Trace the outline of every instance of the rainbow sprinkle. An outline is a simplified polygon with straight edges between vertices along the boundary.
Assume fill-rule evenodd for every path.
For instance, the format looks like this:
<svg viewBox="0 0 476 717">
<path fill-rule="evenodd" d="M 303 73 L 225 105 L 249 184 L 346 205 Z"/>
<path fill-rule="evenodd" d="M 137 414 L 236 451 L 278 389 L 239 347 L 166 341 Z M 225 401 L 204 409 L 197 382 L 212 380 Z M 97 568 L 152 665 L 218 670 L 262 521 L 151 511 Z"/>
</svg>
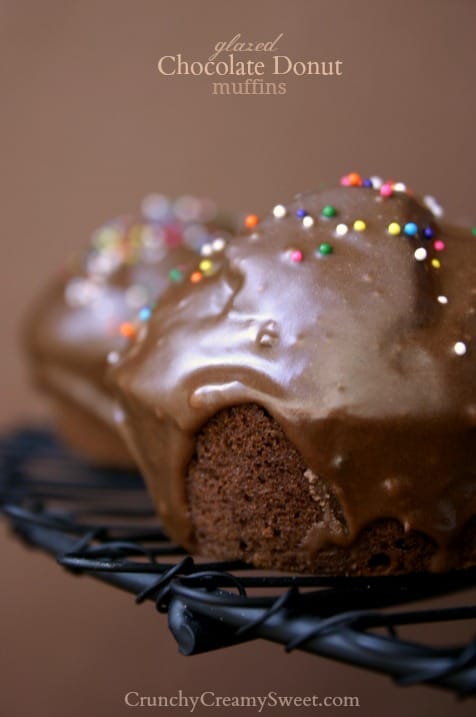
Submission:
<svg viewBox="0 0 476 717">
<path fill-rule="evenodd" d="M 326 242 L 323 242 L 319 247 L 318 252 L 319 254 L 324 256 L 329 255 L 333 253 L 333 249 L 332 245 Z"/>
</svg>

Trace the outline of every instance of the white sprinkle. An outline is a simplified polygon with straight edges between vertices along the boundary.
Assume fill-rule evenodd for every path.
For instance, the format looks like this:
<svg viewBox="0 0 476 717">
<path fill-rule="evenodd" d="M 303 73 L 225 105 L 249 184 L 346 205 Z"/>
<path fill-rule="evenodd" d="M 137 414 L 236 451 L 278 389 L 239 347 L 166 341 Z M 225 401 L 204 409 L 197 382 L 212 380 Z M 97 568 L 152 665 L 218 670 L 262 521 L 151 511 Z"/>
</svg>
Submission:
<svg viewBox="0 0 476 717">
<path fill-rule="evenodd" d="M 114 272 L 121 264 L 121 257 L 118 252 L 102 251 L 98 253 L 94 252 L 86 259 L 86 268 L 88 273 L 102 276 L 106 276 Z"/>
<path fill-rule="evenodd" d="M 125 299 L 127 304 L 133 309 L 138 309 L 147 303 L 148 298 L 148 294 L 147 290 L 144 286 L 138 285 L 132 285 L 126 290 L 125 295 Z"/>
<path fill-rule="evenodd" d="M 117 407 L 114 410 L 113 414 L 114 422 L 117 424 L 121 424 L 125 422 L 125 414 L 124 412 L 121 408 Z"/>
<path fill-rule="evenodd" d="M 461 356 L 465 355 L 467 351 L 467 347 L 465 343 L 460 341 L 459 341 L 454 344 L 454 345 L 453 349 L 455 354 L 459 356 Z"/>
<path fill-rule="evenodd" d="M 310 228 L 315 225 L 313 224 L 315 223 L 313 217 L 309 215 L 306 215 L 302 220 L 302 224 L 304 228 Z"/>
<path fill-rule="evenodd" d="M 285 206 L 281 204 L 277 204 L 273 209 L 273 216 L 278 219 L 283 218 L 286 216 L 287 212 Z"/>
<path fill-rule="evenodd" d="M 68 305 L 74 308 L 86 306 L 96 301 L 99 297 L 102 291 L 98 285 L 92 281 L 79 277 L 75 277 L 69 281 L 65 288 L 65 299 Z"/>
<path fill-rule="evenodd" d="M 424 261 L 427 257 L 427 252 L 425 248 L 421 247 L 414 251 L 414 256 L 417 261 Z"/>
<path fill-rule="evenodd" d="M 111 351 L 107 356 L 107 362 L 108 364 L 113 365 L 117 364 L 120 358 L 120 354 L 116 351 Z"/>
<path fill-rule="evenodd" d="M 402 182 L 398 182 L 392 185 L 394 191 L 399 192 L 405 192 L 407 188 L 405 184 Z"/>
<path fill-rule="evenodd" d="M 424 197 L 424 202 L 428 209 L 432 212 L 435 217 L 440 218 L 442 217 L 444 212 L 442 207 L 434 197 L 429 195 Z"/>
<path fill-rule="evenodd" d="M 144 244 L 141 254 L 141 259 L 144 263 L 148 264 L 152 264 L 157 263 L 163 259 L 167 251 L 167 248 L 165 244 L 160 242 L 155 244 Z"/>
<path fill-rule="evenodd" d="M 372 187 L 377 190 L 380 189 L 383 183 L 383 181 L 381 177 L 376 176 L 372 176 L 370 179 L 372 183 Z"/>
<path fill-rule="evenodd" d="M 448 299 L 446 296 L 442 295 L 439 295 L 437 299 L 440 304 L 446 304 L 448 303 Z"/>
<path fill-rule="evenodd" d="M 147 219 L 154 221 L 165 220 L 167 216 L 170 216 L 171 212 L 171 207 L 170 200 L 163 195 L 157 194 L 148 194 L 142 201 L 141 206 L 142 212 Z"/>
<path fill-rule="evenodd" d="M 343 236 L 347 234 L 348 230 L 348 226 L 345 223 L 341 223 L 336 226 L 335 232 L 336 236 Z"/>
<path fill-rule="evenodd" d="M 222 251 L 225 247 L 226 242 L 223 238 L 219 237 L 215 238 L 212 242 L 212 248 L 214 252 L 218 252 Z"/>
<path fill-rule="evenodd" d="M 213 253 L 213 249 L 212 244 L 208 243 L 204 243 L 206 244 L 203 244 L 200 250 L 200 254 L 203 256 L 209 256 Z"/>
</svg>

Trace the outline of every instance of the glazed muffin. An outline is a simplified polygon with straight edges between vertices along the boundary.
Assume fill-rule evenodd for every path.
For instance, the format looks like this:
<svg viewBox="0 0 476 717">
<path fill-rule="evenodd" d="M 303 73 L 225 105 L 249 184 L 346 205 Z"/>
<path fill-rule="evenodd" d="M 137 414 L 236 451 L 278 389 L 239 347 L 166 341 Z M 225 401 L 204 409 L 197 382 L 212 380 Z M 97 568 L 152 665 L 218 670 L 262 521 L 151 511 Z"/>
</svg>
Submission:
<svg viewBox="0 0 476 717">
<path fill-rule="evenodd" d="M 213 275 L 169 289 L 135 341 L 111 371 L 121 404 L 121 428 L 143 471 L 169 536 L 192 551 L 215 559 L 242 559 L 261 567 L 329 574 L 372 574 L 446 570 L 476 563 L 476 472 L 475 459 L 476 399 L 475 343 L 476 323 L 476 276 L 475 239 L 470 230 L 441 223 L 435 203 L 429 208 L 400 183 L 365 180 L 353 172 L 338 187 L 298 196 L 288 204 L 278 204 L 267 218 L 247 217 L 247 232 L 228 243 L 223 260 Z"/>
<path fill-rule="evenodd" d="M 26 323 L 25 340 L 33 380 L 54 402 L 57 425 L 64 438 L 88 458 L 98 463 L 117 467 L 133 465 L 131 457 L 116 429 L 114 418 L 114 403 L 106 375 L 108 366 L 114 362 L 123 346 L 135 333 L 138 324 L 146 319 L 164 291 L 172 284 L 179 284 L 198 263 L 207 266 L 210 256 L 221 253 L 231 228 L 231 219 L 219 216 L 212 201 L 184 196 L 173 202 L 161 195 L 150 195 L 143 200 L 141 215 L 120 217 L 108 222 L 94 232 L 87 249 L 50 283 L 32 309 Z"/>
</svg>

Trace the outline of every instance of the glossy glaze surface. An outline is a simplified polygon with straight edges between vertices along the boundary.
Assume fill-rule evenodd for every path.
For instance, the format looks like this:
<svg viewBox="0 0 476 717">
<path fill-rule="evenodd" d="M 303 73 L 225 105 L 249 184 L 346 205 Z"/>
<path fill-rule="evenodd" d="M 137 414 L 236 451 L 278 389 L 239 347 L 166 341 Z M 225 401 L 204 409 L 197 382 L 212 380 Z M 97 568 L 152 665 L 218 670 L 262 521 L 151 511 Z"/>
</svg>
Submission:
<svg viewBox="0 0 476 717">
<path fill-rule="evenodd" d="M 297 197 L 278 217 L 271 215 L 227 246 L 226 261 L 214 275 L 198 283 L 169 290 L 145 328 L 113 371 L 124 411 L 118 416 L 126 438 L 144 472 L 166 526 L 174 539 L 193 549 L 193 529 L 187 509 L 185 482 L 187 467 L 194 451 L 194 435 L 210 416 L 228 405 L 259 403 L 276 419 L 311 469 L 338 498 L 346 523 L 322 522 L 312 527 L 302 548 L 312 554 L 328 544 L 350 545 L 363 526 L 380 517 L 398 518 L 407 530 L 420 530 L 438 543 L 433 569 L 449 568 L 461 528 L 476 511 L 475 440 L 476 406 L 475 336 L 476 328 L 476 279 L 475 238 L 469 230 L 440 223 L 429 209 L 405 191 L 394 191 L 386 198 L 376 188 L 340 187 Z M 323 216 L 324 206 L 336 210 L 332 217 Z"/>
</svg>

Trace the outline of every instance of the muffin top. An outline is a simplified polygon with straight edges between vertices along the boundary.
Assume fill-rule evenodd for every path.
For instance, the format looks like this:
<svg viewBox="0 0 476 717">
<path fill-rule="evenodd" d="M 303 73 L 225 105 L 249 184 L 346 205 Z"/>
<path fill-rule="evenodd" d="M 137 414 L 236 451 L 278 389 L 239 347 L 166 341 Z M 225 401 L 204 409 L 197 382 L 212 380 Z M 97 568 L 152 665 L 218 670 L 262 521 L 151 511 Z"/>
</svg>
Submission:
<svg viewBox="0 0 476 717">
<path fill-rule="evenodd" d="M 341 504 L 345 525 L 317 525 L 310 538 L 312 550 L 331 543 L 349 545 L 365 524 L 382 517 L 395 517 L 408 529 L 420 530 L 434 539 L 439 547 L 436 559 L 442 563 L 465 522 L 476 512 L 474 450 L 476 411 L 475 333 L 476 329 L 476 282 L 475 239 L 470 230 L 446 225 L 401 183 L 364 180 L 352 173 L 338 187 L 299 195 L 290 203 L 276 206 L 264 220 L 252 215 L 246 219 L 248 231 L 231 241 L 212 272 L 167 291 L 158 307 L 113 371 L 124 410 L 123 430 L 153 488 L 165 524 L 174 539 L 189 546 L 193 541 L 185 491 L 185 474 L 194 450 L 194 433 L 214 414 L 227 406 L 251 403 L 260 404 L 279 423 L 312 472 L 319 476 Z"/>
<path fill-rule="evenodd" d="M 143 200 L 140 215 L 115 217 L 94 232 L 86 249 L 69 263 L 48 286 L 30 313 L 25 332 L 26 344 L 37 372 L 45 371 L 54 380 L 51 370 L 66 369 L 100 386 L 105 386 L 105 374 L 108 362 L 113 363 L 118 352 L 135 332 L 135 318 L 147 319 L 156 302 L 169 285 L 182 282 L 204 251 L 210 253 L 221 252 L 231 227 L 230 222 L 219 217 L 212 201 L 185 196 L 173 201 L 161 195 L 151 194 Z"/>
</svg>

